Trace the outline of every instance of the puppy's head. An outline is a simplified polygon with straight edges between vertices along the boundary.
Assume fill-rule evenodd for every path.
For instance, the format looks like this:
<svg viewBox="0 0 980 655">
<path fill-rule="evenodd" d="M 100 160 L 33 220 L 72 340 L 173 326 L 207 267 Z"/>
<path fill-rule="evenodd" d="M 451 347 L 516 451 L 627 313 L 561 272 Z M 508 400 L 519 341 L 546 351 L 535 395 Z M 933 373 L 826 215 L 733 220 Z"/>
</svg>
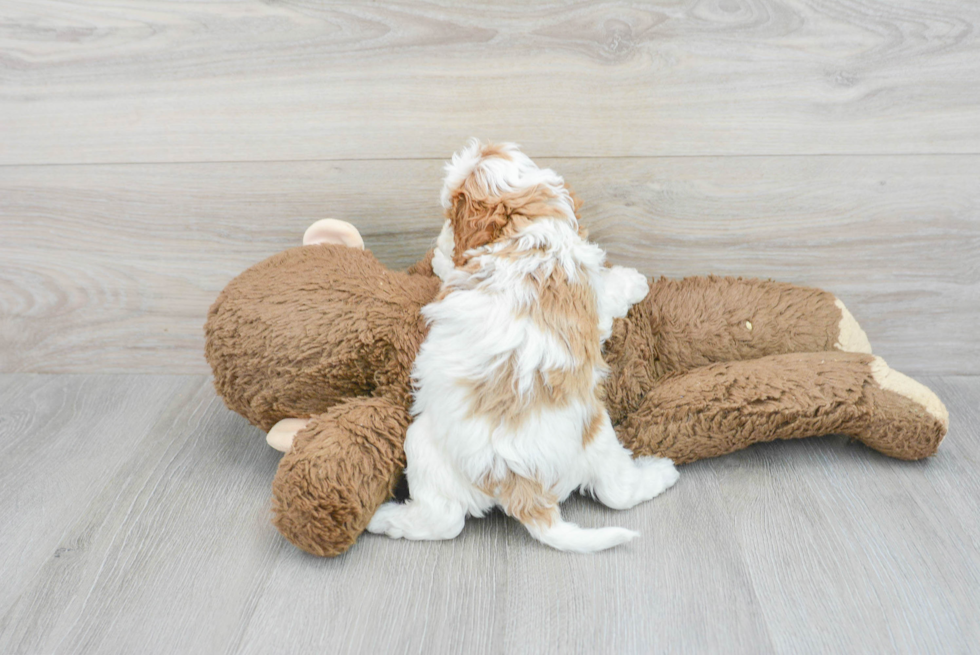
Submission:
<svg viewBox="0 0 980 655">
<path fill-rule="evenodd" d="M 438 245 L 444 253 L 451 256 L 455 265 L 460 267 L 466 260 L 467 251 L 507 239 L 535 220 L 545 218 L 567 221 L 578 230 L 576 213 L 577 203 L 565 187 L 563 179 L 550 169 L 540 169 L 512 143 L 485 144 L 474 138 L 445 165 L 446 176 L 440 198 L 448 218 Z M 446 252 L 451 244 L 452 252 Z"/>
</svg>

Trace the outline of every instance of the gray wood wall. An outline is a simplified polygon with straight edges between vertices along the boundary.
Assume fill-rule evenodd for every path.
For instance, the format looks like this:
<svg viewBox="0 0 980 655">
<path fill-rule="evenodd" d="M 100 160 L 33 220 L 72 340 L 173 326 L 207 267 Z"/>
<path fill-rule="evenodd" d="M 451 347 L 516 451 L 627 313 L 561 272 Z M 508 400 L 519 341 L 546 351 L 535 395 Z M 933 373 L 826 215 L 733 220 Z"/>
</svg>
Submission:
<svg viewBox="0 0 980 655">
<path fill-rule="evenodd" d="M 531 156 L 559 170 L 585 201 L 584 216 L 613 259 L 654 275 L 726 274 L 769 277 L 828 288 L 843 299 L 868 332 L 876 351 L 906 373 L 980 374 L 980 53 L 980 2 L 747 0 L 567 3 L 374 3 L 359 5 L 309 1 L 189 3 L 155 1 L 0 2 L 0 372 L 203 373 L 203 322 L 207 306 L 227 281 L 250 264 L 296 243 L 309 222 L 329 215 L 356 223 L 383 262 L 402 268 L 422 254 L 439 229 L 440 164 L 470 136 L 520 142 Z"/>
</svg>

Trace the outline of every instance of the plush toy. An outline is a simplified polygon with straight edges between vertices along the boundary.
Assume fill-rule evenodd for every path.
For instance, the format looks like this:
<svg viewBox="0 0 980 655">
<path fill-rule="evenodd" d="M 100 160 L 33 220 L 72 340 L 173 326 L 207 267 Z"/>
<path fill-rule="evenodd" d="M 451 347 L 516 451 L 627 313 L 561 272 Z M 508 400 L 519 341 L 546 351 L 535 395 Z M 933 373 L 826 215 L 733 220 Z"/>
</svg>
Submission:
<svg viewBox="0 0 980 655">
<path fill-rule="evenodd" d="M 308 229 L 303 246 L 272 256 L 233 279 L 211 307 L 206 326 L 206 356 L 213 369 L 215 389 L 229 407 L 269 434 L 269 444 L 286 451 L 273 483 L 274 524 L 293 544 L 315 555 L 334 556 L 346 551 L 363 531 L 378 505 L 392 496 L 405 462 L 402 445 L 410 418 L 410 370 L 426 329 L 419 310 L 436 296 L 441 284 L 431 271 L 431 254 L 405 272 L 390 271 L 365 249 L 356 229 L 345 222 L 326 220 Z M 652 280 L 649 295 L 616 324 L 604 352 L 612 371 L 605 384 L 606 405 L 622 442 L 637 455 L 660 455 L 681 464 L 729 453 L 759 442 L 837 433 L 849 436 L 886 455 L 911 460 L 933 455 L 947 430 L 948 416 L 943 404 L 928 388 L 889 368 L 881 358 L 873 356 L 865 334 L 841 302 L 825 291 L 769 281 L 715 277 Z"/>
</svg>

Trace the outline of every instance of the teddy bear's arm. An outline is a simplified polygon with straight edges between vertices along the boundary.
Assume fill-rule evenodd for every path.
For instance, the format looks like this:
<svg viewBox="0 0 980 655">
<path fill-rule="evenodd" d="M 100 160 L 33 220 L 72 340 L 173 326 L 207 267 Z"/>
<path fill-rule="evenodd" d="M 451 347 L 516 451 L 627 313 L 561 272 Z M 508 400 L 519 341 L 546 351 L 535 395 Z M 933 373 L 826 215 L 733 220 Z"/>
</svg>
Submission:
<svg viewBox="0 0 980 655">
<path fill-rule="evenodd" d="M 948 416 L 942 402 L 928 388 L 889 368 L 881 358 L 859 353 L 829 352 L 775 355 L 756 360 L 718 363 L 689 372 L 665 376 L 647 392 L 639 407 L 618 426 L 619 439 L 637 455 L 660 455 L 681 463 L 727 454 L 758 442 L 837 433 L 847 435 L 889 456 L 904 459 L 918 459 L 934 454 L 948 427 Z"/>
<path fill-rule="evenodd" d="M 273 523 L 286 538 L 301 549 L 320 556 L 336 556 L 347 550 L 364 530 L 378 506 L 391 496 L 405 464 L 403 445 L 405 434 L 411 419 L 406 407 L 382 398 L 352 398 L 310 419 L 305 428 L 296 434 L 290 450 L 283 456 L 273 483 Z"/>
<path fill-rule="evenodd" d="M 419 275 L 429 277 L 435 277 L 435 273 L 433 269 L 432 262 L 435 251 L 434 249 L 430 249 L 419 261 L 413 264 L 406 270 L 409 275 Z"/>
</svg>

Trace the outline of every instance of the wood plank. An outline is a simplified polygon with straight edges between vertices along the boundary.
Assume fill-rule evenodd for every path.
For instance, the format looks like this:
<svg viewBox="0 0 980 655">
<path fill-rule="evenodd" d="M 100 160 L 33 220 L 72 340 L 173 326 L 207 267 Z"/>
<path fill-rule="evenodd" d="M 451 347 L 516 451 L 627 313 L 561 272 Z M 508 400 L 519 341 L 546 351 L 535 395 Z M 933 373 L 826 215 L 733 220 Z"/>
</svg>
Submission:
<svg viewBox="0 0 980 655">
<path fill-rule="evenodd" d="M 980 452 L 980 376 L 926 378 L 950 403 L 951 431 L 936 457 L 924 462 L 899 462 L 835 437 L 760 445 L 738 454 L 684 466 L 679 483 L 666 495 L 627 512 L 613 512 L 580 497 L 565 504 L 565 516 L 584 525 L 622 525 L 642 532 L 632 544 L 590 557 L 559 553 L 534 542 L 514 521 L 499 514 L 469 522 L 459 539 L 422 544 L 367 535 L 340 559 L 314 559 L 278 537 L 268 521 L 269 484 L 279 456 L 263 444 L 257 431 L 219 405 L 204 376 L 0 376 L 2 480 L 11 480 L 0 499 L 1 534 L 0 649 L 5 653 L 68 652 L 212 653 L 319 652 L 535 653 L 666 652 L 799 653 L 854 652 L 968 652 L 980 636 L 973 614 L 980 599 L 980 518 L 973 461 Z"/>
<path fill-rule="evenodd" d="M 560 2 L 530 9 L 520 4 L 385 2 L 365 4 L 235 1 L 178 4 L 161 0 L 102 0 L 77 4 L 54 0 L 6 1 L 1 5 L 0 68 L 1 164 L 286 160 L 445 157 L 468 136 L 517 140 L 541 156 L 980 153 L 980 5 L 970 0 L 822 3 L 782 0 L 714 2 Z"/>
<path fill-rule="evenodd" d="M 3 591 L 0 595 L 0 616 L 4 615 L 20 591 L 45 563 L 59 559 L 63 565 L 89 546 L 87 530 L 66 535 L 66 528 L 105 487 L 106 481 L 126 460 L 130 449 L 119 446 L 128 440 L 138 444 L 159 413 L 185 386 L 180 379 L 171 376 L 139 377 L 59 376 L 11 375 L 0 377 L 0 515 L 4 518 L 0 536 L 0 567 Z M 126 421 L 118 418 L 124 412 Z"/>
<path fill-rule="evenodd" d="M 268 489 L 277 455 L 257 439 L 256 431 L 222 408 L 202 377 L 175 377 L 167 404 L 148 413 L 157 419 L 146 429 L 138 423 L 131 402 L 106 407 L 101 393 L 86 395 L 92 384 L 103 389 L 132 389 L 134 397 L 158 394 L 160 378 L 45 376 L 48 389 L 67 391 L 71 406 L 82 405 L 86 413 L 104 413 L 106 422 L 140 430 L 139 440 L 118 431 L 93 445 L 97 454 L 111 449 L 122 463 L 114 472 L 91 470 L 75 474 L 98 484 L 69 508 L 71 513 L 37 528 L 49 539 L 21 590 L 7 598 L 0 623 L 0 648 L 5 652 L 268 652 L 272 650 L 331 652 L 567 652 L 568 647 L 599 653 L 607 642 L 620 652 L 643 652 L 693 633 L 691 643 L 711 647 L 734 643 L 748 652 L 767 652 L 768 638 L 739 553 L 724 536 L 730 531 L 720 496 L 691 485 L 655 512 L 610 512 L 580 498 L 565 509 L 569 517 L 590 524 L 619 524 L 645 531 L 643 542 L 593 558 L 558 553 L 533 542 L 515 522 L 500 515 L 470 522 L 460 539 L 437 543 L 412 543 L 367 535 L 344 558 L 314 559 L 283 542 L 268 522 Z M 34 436 L 46 463 L 57 446 L 61 426 L 34 420 L 49 410 L 39 405 L 17 407 L 39 425 Z M 22 522 L 11 525 L 11 539 L 0 544 L 16 555 L 30 529 Z M 51 481 L 25 473 L 20 496 L 30 499 Z M 73 436 L 82 444 L 101 424 L 80 420 Z M 724 633 L 700 634 L 698 628 L 710 617 L 727 625 Z M 696 560 L 711 555 L 715 569 L 690 571 L 691 549 Z M 700 584 L 706 589 L 680 603 L 669 601 Z M 660 621 L 649 621 L 651 608 L 674 629 L 665 635 Z M 14 469 L 27 457 L 22 453 L 9 464 Z"/>
<path fill-rule="evenodd" d="M 935 457 L 919 462 L 899 462 L 837 437 L 760 445 L 732 456 L 702 463 L 713 469 L 734 520 L 733 535 L 743 550 L 756 593 L 765 600 L 763 610 L 778 653 L 869 652 L 968 652 L 980 639 L 974 609 L 980 601 L 980 517 L 975 499 L 964 498 L 977 484 L 976 473 L 966 457 L 980 449 L 980 414 L 975 400 L 980 390 L 980 377 L 929 379 L 925 381 L 943 388 L 951 410 L 951 432 Z M 965 484 L 963 492 L 951 495 L 947 489 Z"/>
<path fill-rule="evenodd" d="M 623 547 L 588 557 L 554 551 L 534 541 L 516 522 L 498 513 L 482 520 L 470 519 L 459 538 L 446 542 L 408 542 L 367 535 L 341 560 L 313 565 L 323 576 L 311 574 L 309 561 L 285 554 L 257 608 L 242 643 L 244 653 L 264 653 L 286 642 L 301 643 L 318 652 L 531 653 L 663 653 L 682 644 L 692 652 L 772 652 L 768 632 L 738 545 L 730 539 L 731 521 L 716 487 L 702 486 L 707 471 L 693 471 L 687 485 L 646 505 L 627 512 L 614 512 L 582 498 L 568 500 L 563 509 L 565 516 L 586 526 L 620 525 L 641 531 L 641 538 Z M 725 626 L 717 630 L 704 630 L 705 625 Z"/>
<path fill-rule="evenodd" d="M 221 288 L 241 270 L 278 251 L 297 244 L 306 225 L 327 215 L 350 220 L 360 228 L 369 247 L 389 266 L 403 269 L 426 251 L 440 227 L 440 160 L 405 161 L 6 167 L 0 182 L 0 371 L 204 373 L 202 324 L 208 307 Z M 541 159 L 561 172 L 586 202 L 583 213 L 594 239 L 607 248 L 613 261 L 634 266 L 649 275 L 685 276 L 709 273 L 766 277 L 826 288 L 840 296 L 866 329 L 877 352 L 899 370 L 914 373 L 980 373 L 980 345 L 974 332 L 980 317 L 980 156 L 848 157 L 752 157 L 633 159 Z"/>
<path fill-rule="evenodd" d="M 271 557 L 286 545 L 268 521 L 269 484 L 278 459 L 265 445 L 259 432 L 222 407 L 205 376 L 175 377 L 168 381 L 143 377 L 101 381 L 131 402 L 106 408 L 105 422 L 118 427 L 101 439 L 99 422 L 79 423 L 73 436 L 80 444 L 93 443 L 92 459 L 109 456 L 122 464 L 116 468 L 79 466 L 64 491 L 79 494 L 70 512 L 58 508 L 61 517 L 42 528 L 58 541 L 42 551 L 43 561 L 0 618 L 0 650 L 6 653 L 68 652 L 217 652 L 236 642 L 254 603 L 254 593 L 275 570 Z M 66 385 L 87 414 L 101 409 L 103 404 L 86 393 L 86 379 L 57 376 L 49 383 Z M 36 505 L 36 494 L 51 484 L 39 465 L 39 475 L 23 480 L 20 511 L 45 509 Z M 147 427 L 139 396 L 159 394 L 164 404 L 148 414 L 155 419 Z M 39 430 L 34 440 L 47 450 L 57 449 L 58 431 Z M 23 526 L 16 524 L 9 546 L 16 552 L 24 541 Z M 49 452 L 39 463 L 58 461 Z M 126 388 L 137 390 L 128 399 Z M 5 526 L 9 508 L 4 507 Z"/>
<path fill-rule="evenodd" d="M 308 652 L 473 653 L 488 652 L 488 646 L 499 641 L 499 605 L 508 598 L 501 575 L 506 565 L 507 551 L 499 519 L 472 522 L 456 540 L 436 543 L 396 542 L 383 538 L 366 535 L 346 555 L 334 560 L 315 559 L 290 547 L 278 557 L 275 575 L 269 578 L 235 652 L 262 653 L 280 649 L 282 644 L 299 644 Z"/>
<path fill-rule="evenodd" d="M 980 479 L 976 464 L 980 458 L 980 379 L 939 376 L 923 379 L 944 401 L 951 410 L 951 425 L 949 434 L 940 447 L 946 452 L 944 457 L 931 460 L 926 479 L 941 499 L 944 507 L 957 518 L 964 531 L 971 535 L 971 541 L 964 545 L 972 548 L 973 556 L 980 561 Z M 912 468 L 910 473 L 915 473 L 916 469 Z"/>
</svg>

